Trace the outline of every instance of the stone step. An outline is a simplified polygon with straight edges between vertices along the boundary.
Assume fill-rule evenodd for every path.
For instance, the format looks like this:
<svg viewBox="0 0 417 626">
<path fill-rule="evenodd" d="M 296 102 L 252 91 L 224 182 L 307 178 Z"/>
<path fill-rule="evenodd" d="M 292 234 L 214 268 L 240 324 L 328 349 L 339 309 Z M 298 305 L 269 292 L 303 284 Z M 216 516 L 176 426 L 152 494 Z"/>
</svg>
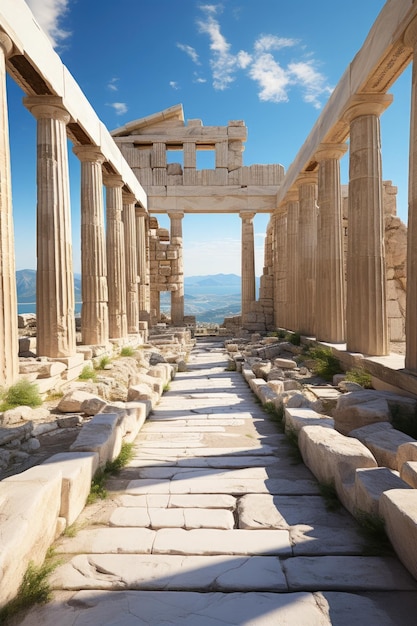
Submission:
<svg viewBox="0 0 417 626">
<path fill-rule="evenodd" d="M 169 528 L 197 529 L 199 528 L 234 529 L 234 518 L 231 511 L 216 509 L 174 508 L 170 509 L 154 508 L 132 507 L 119 507 L 111 514 L 109 522 L 110 526 L 127 527 L 145 527 L 154 529 Z"/>
</svg>

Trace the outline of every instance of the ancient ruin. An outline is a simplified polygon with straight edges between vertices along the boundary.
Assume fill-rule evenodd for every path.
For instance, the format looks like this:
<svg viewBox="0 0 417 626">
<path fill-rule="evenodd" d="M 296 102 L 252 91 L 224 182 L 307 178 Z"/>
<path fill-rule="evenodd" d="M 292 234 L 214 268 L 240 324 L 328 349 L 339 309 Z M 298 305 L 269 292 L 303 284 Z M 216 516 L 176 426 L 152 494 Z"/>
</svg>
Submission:
<svg viewBox="0 0 417 626">
<path fill-rule="evenodd" d="M 417 605 L 416 560 L 417 520 L 417 440 L 396 428 L 392 407 L 416 420 L 417 377 L 417 238 L 416 71 L 412 87 L 408 228 L 397 218 L 395 181 L 382 180 L 380 117 L 392 103 L 390 88 L 410 63 L 417 64 L 417 7 L 413 0 L 388 0 L 290 167 L 244 164 L 245 122 L 233 119 L 225 126 L 207 126 L 199 119 L 186 120 L 181 103 L 110 131 L 105 127 L 22 0 L 2 0 L 0 18 L 0 386 L 9 388 L 22 379 L 36 384 L 45 405 L 37 410 L 22 406 L 0 413 L 0 469 L 6 477 L 0 481 L 0 609 L 16 595 L 29 563 L 41 564 L 54 541 L 66 559 L 50 580 L 64 599 L 29 615 L 21 624 L 56 624 L 64 613 L 106 624 L 115 611 L 129 619 L 147 603 L 161 603 L 162 621 L 177 619 L 183 602 L 188 616 L 203 615 L 206 622 L 257 624 L 268 624 L 268 612 L 293 624 L 414 624 Z M 184 314 L 183 220 L 191 213 L 238 213 L 241 219 L 241 314 L 225 320 L 217 339 L 195 345 L 195 321 Z M 17 316 L 13 220 L 6 73 L 25 91 L 24 105 L 37 123 L 37 257 L 36 334 L 30 327 L 34 320 Z M 78 326 L 75 320 L 67 139 L 81 164 L 81 227 L 82 311 Z M 116 459 L 126 441 L 134 445 L 133 461 L 113 484 L 109 503 L 90 512 L 84 509 L 93 477 Z M 382 519 L 395 553 L 365 557 L 355 524 L 364 514 Z M 259 298 L 255 290 L 253 218 L 258 213 L 269 214 Z M 41 435 L 62 428 L 72 432 L 67 448 L 46 458 L 39 453 Z M 339 363 L 341 372 L 325 380 L 316 375 L 312 349 L 318 346 Z M 320 494 L 320 485 L 330 485 L 347 512 L 328 518 Z M 297 470 L 288 463 L 289 443 L 273 422 L 279 422 L 289 438 L 296 439 L 303 464 Z M 215 168 L 197 170 L 197 153 L 203 149 L 214 152 Z M 346 380 L 347 373 L 358 368 L 369 376 L 371 390 Z M 160 293 L 171 293 L 169 324 L 161 321 Z M 349 185 L 340 185 L 340 159 L 349 152 Z M 88 525 L 74 539 L 63 533 L 80 518 Z M 169 215 L 171 229 L 159 228 L 158 215 Z M 147 623 L 158 624 L 152 608 Z M 87 369 L 100 374 L 85 381 Z M 62 398 L 51 406 L 53 392 Z M 396 623 L 390 605 L 401 618 Z"/>
</svg>

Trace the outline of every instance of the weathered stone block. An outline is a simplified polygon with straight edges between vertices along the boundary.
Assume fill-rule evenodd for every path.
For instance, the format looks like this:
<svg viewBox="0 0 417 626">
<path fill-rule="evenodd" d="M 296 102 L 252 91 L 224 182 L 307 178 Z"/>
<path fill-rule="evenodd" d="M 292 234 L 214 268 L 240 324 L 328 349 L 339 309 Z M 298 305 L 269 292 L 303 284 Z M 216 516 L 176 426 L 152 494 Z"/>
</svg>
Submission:
<svg viewBox="0 0 417 626">
<path fill-rule="evenodd" d="M 371 515 L 379 515 L 379 501 L 383 493 L 391 489 L 408 489 L 409 487 L 399 476 L 397 472 L 391 470 L 385 467 L 361 469 L 356 470 L 355 479 L 356 503 L 356 509 Z"/>
<path fill-rule="evenodd" d="M 406 489 L 395 489 L 383 493 L 380 500 L 379 512 L 385 521 L 385 530 L 399 558 L 412 575 L 417 579 L 417 491 Z"/>
<path fill-rule="evenodd" d="M 99 465 L 104 466 L 106 462 L 114 460 L 120 453 L 122 441 L 122 432 L 119 426 L 119 416 L 116 414 L 108 414 L 102 413 L 93 417 L 90 422 L 84 425 L 80 433 L 75 441 L 70 447 L 70 452 L 96 452 L 99 457 Z"/>
<path fill-rule="evenodd" d="M 417 443 L 409 436 L 393 428 L 391 424 L 386 422 L 371 424 L 349 432 L 349 436 L 354 437 L 363 443 L 372 453 L 378 462 L 378 465 L 390 468 L 394 470 L 399 470 L 400 466 L 398 465 L 397 452 L 400 446 L 412 442 Z"/>
</svg>

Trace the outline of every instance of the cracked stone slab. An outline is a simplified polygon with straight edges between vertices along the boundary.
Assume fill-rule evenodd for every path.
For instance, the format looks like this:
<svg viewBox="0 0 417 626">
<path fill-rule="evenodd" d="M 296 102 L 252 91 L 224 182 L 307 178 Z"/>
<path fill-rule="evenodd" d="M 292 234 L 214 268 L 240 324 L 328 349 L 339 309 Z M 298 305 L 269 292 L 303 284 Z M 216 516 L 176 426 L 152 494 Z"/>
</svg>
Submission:
<svg viewBox="0 0 417 626">
<path fill-rule="evenodd" d="M 77 554 L 85 552 L 88 553 L 151 553 L 156 532 L 147 528 L 94 528 L 81 530 L 73 537 L 69 537 L 61 538 L 55 547 L 58 553 Z"/>
<path fill-rule="evenodd" d="M 297 591 L 303 590 L 308 591 L 378 591 L 406 591 L 417 590 L 417 583 L 397 559 L 389 557 L 343 556 L 320 556 L 304 557 L 300 556 L 285 560 L 283 566 L 290 590 Z"/>
<path fill-rule="evenodd" d="M 180 495 L 157 494 L 153 495 L 121 495 L 116 497 L 115 500 L 119 505 L 124 507 L 179 508 L 219 509 L 223 509 L 233 511 L 236 506 L 236 499 L 232 496 L 224 494 L 205 494 L 199 495 L 190 494 Z"/>
<path fill-rule="evenodd" d="M 366 541 L 362 536 L 357 528 L 347 528 L 327 526 L 312 526 L 304 524 L 290 527 L 290 538 L 293 549 L 294 556 L 313 555 L 359 555 L 363 554 L 366 547 Z"/>
<path fill-rule="evenodd" d="M 185 449 L 178 446 L 166 453 L 161 453 L 159 449 L 155 450 L 141 449 L 138 443 L 135 447 L 136 451 L 141 457 L 146 458 L 158 459 L 163 462 L 167 462 L 171 459 L 177 459 L 193 457 L 219 457 L 219 449 L 215 448 L 207 447 L 203 449 L 199 448 L 191 448 Z M 275 448 L 266 445 L 258 447 L 239 446 L 233 447 L 224 447 L 221 451 L 221 456 L 257 456 L 275 456 Z"/>
<path fill-rule="evenodd" d="M 351 515 L 342 507 L 336 511 L 328 511 L 325 501 L 321 496 L 286 496 L 266 494 L 248 494 L 238 499 L 239 527 L 249 529 L 270 528 L 286 528 L 300 524 L 306 524 L 315 527 L 319 526 L 332 527 L 343 529 L 357 529 L 357 524 Z"/>
<path fill-rule="evenodd" d="M 153 554 L 182 554 L 205 555 L 221 554 L 230 555 L 268 555 L 291 556 L 292 550 L 289 539 L 289 532 L 285 530 L 260 530 L 256 532 L 236 529 L 232 530 L 198 529 L 194 530 L 172 529 L 165 528 L 157 531 L 153 547 Z"/>
<path fill-rule="evenodd" d="M 170 528 L 182 528 L 189 529 L 200 528 L 233 529 L 234 525 L 234 518 L 232 512 L 216 509 L 170 508 L 171 509 L 154 508 L 128 507 L 130 508 L 118 507 L 112 514 L 109 521 L 111 526 L 128 527 L 148 527 L 153 529 Z"/>
<path fill-rule="evenodd" d="M 271 591 L 287 591 L 287 585 L 279 559 L 271 556 L 242 557 L 221 555 L 211 556 L 148 555 L 111 554 L 89 554 L 75 556 L 67 563 L 57 568 L 50 578 L 51 586 L 55 589 L 77 590 L 82 589 L 105 589 L 194 590 L 252 591 L 256 590 Z"/>
<path fill-rule="evenodd" d="M 197 468 L 175 467 L 148 467 L 140 470 L 140 478 L 183 480 L 202 478 L 214 478 L 217 480 L 222 480 L 227 479 L 231 480 L 254 479 L 265 481 L 272 478 L 286 478 L 288 475 L 288 469 L 277 464 L 272 467 L 267 468 L 263 467 L 244 468 Z M 311 479 L 313 477 L 310 471 L 300 464 L 292 468 L 291 475 L 292 479 Z"/>
<path fill-rule="evenodd" d="M 68 599 L 61 602 L 57 600 L 47 605 L 38 607 L 22 621 L 21 626 L 33 626 L 38 623 L 44 626 L 88 626 L 96 625 L 105 626 L 166 626 L 176 624 L 183 626 L 274 626 L 281 624 L 287 626 L 330 626 L 332 622 L 325 616 L 311 593 L 263 593 L 259 592 L 233 593 L 208 592 L 208 593 L 165 591 L 126 591 L 110 592 L 90 590 L 77 592 Z M 398 624 L 371 620 L 369 610 L 366 614 L 366 626 L 398 626 Z M 337 626 L 348 626 L 347 622 L 342 624 L 337 621 Z M 353 620 L 348 625 L 361 622 Z M 402 622 L 402 626 L 412 626 L 408 624 Z"/>
</svg>

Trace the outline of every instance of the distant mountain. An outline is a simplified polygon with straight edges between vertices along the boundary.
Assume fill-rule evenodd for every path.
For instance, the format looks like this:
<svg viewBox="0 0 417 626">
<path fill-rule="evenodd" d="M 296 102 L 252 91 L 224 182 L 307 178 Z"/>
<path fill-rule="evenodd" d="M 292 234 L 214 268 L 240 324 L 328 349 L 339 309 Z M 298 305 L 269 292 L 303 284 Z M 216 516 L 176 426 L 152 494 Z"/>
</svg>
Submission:
<svg viewBox="0 0 417 626">
<path fill-rule="evenodd" d="M 32 303 L 36 302 L 36 270 L 25 269 L 16 271 L 17 299 L 19 303 Z M 74 285 L 75 301 L 77 302 L 81 301 L 81 283 L 80 276 L 76 274 L 74 277 Z"/>
<path fill-rule="evenodd" d="M 241 282 L 241 277 L 235 274 L 218 274 L 214 275 L 192 276 L 184 276 L 184 282 L 185 288 L 188 286 L 203 286 L 201 287 L 216 286 L 223 287 L 227 286 L 231 286 L 240 288 Z"/>
</svg>

